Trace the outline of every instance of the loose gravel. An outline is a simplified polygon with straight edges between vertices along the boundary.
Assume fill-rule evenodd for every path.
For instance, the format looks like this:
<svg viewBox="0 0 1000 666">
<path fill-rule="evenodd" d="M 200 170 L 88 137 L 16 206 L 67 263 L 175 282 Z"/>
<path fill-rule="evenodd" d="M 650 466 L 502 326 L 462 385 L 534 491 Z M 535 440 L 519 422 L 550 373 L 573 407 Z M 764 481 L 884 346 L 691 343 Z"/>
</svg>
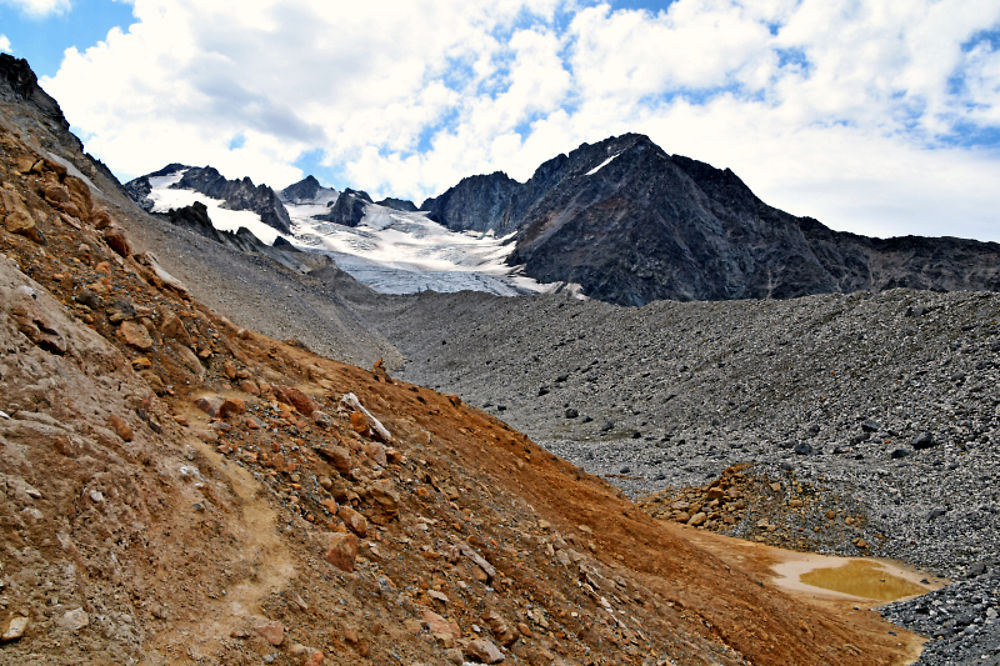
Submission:
<svg viewBox="0 0 1000 666">
<path fill-rule="evenodd" d="M 453 393 L 499 416 L 551 450 L 637 496 L 667 488 L 704 484 L 735 463 L 753 463 L 760 474 L 786 473 L 829 494 L 831 501 L 847 497 L 864 511 L 870 554 L 902 560 L 937 575 L 958 578 L 979 570 L 1000 551 L 996 517 L 1000 508 L 1000 365 L 1000 296 L 988 293 L 894 290 L 877 294 L 821 295 L 786 301 L 662 302 L 631 309 L 555 296 L 511 299 L 470 293 L 389 298 L 358 307 L 408 358 L 402 378 Z M 936 637 L 921 663 L 966 663 L 976 655 L 1000 655 L 1000 632 L 981 599 L 984 590 L 963 581 L 935 594 L 945 605 L 978 618 L 958 631 L 933 630 L 944 616 L 888 611 L 904 625 Z M 820 550 L 858 555 L 850 540 L 817 544 Z M 982 579 L 995 601 L 998 576 L 991 572 Z"/>
</svg>

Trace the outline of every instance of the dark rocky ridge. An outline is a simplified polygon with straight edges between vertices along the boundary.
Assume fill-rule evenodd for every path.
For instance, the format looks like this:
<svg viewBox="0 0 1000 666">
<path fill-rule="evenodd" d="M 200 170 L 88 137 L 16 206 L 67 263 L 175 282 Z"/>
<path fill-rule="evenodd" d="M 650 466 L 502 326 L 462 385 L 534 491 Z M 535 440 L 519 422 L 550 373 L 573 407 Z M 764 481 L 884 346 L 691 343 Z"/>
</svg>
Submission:
<svg viewBox="0 0 1000 666">
<path fill-rule="evenodd" d="M 173 225 L 187 229 L 221 244 L 246 253 L 257 253 L 269 257 L 277 263 L 300 273 L 308 273 L 318 269 L 331 267 L 336 268 L 334 262 L 325 255 L 307 252 L 298 249 L 279 236 L 272 246 L 263 242 L 247 228 L 241 227 L 235 232 L 223 231 L 216 228 L 212 223 L 205 205 L 199 201 L 194 204 L 177 209 L 172 209 L 166 213 L 157 215 L 166 219 Z"/>
<path fill-rule="evenodd" d="M 416 206 L 412 201 L 391 197 L 387 197 L 375 203 L 378 205 L 397 210 L 407 212 L 414 212 L 418 210 Z"/>
<path fill-rule="evenodd" d="M 179 182 L 170 187 L 178 189 L 193 189 L 210 197 L 225 200 L 224 207 L 234 210 L 246 210 L 256 212 L 264 223 L 284 233 L 290 233 L 290 219 L 277 194 L 267 185 L 256 186 L 248 176 L 240 180 L 228 180 L 213 167 L 207 166 L 202 168 L 194 167 L 188 169 Z"/>
<path fill-rule="evenodd" d="M 278 195 L 267 185 L 256 186 L 250 178 L 246 177 L 241 180 L 228 180 L 213 167 L 191 167 L 177 163 L 172 163 L 156 171 L 128 182 L 124 187 L 129 196 L 145 210 L 151 213 L 154 205 L 149 195 L 151 191 L 150 178 L 171 174 L 183 169 L 187 170 L 179 182 L 171 186 L 172 188 L 194 190 L 214 199 L 223 199 L 223 207 L 233 210 L 247 210 L 258 214 L 264 223 L 286 234 L 290 233 L 290 218 Z"/>
<path fill-rule="evenodd" d="M 336 200 L 338 194 L 335 189 L 323 187 L 314 176 L 310 175 L 304 179 L 285 188 L 278 193 L 281 201 L 296 204 L 314 203 L 319 201 L 328 199 L 331 203 Z"/>
<path fill-rule="evenodd" d="M 0 53 L 0 78 L 6 85 L 0 85 L 0 100 L 7 102 L 23 101 L 29 103 L 41 112 L 54 125 L 53 129 L 69 132 L 69 124 L 65 119 L 57 102 L 38 86 L 37 77 L 30 67 L 26 60 L 15 58 L 7 54 Z"/>
<path fill-rule="evenodd" d="M 442 224 L 450 229 L 458 231 L 471 230 L 481 232 L 492 230 L 502 234 L 515 230 L 519 220 L 514 217 L 511 210 L 515 196 L 521 185 L 501 171 L 488 175 L 477 175 L 465 178 L 456 185 L 437 197 L 425 200 L 420 209 L 430 211 L 429 218 Z"/>
<path fill-rule="evenodd" d="M 589 297 L 627 305 L 640 305 L 656 300 L 721 300 L 751 298 L 788 298 L 816 293 L 847 293 L 858 290 L 903 287 L 938 290 L 969 289 L 1000 290 L 1000 245 L 960 239 L 909 237 L 881 240 L 831 230 L 814 219 L 794 216 L 764 204 L 735 174 L 686 157 L 667 154 L 643 135 L 629 134 L 581 147 L 543 163 L 524 185 L 501 173 L 467 178 L 440 196 L 423 203 L 432 218 L 453 229 L 518 233 L 516 249 L 508 260 L 511 265 L 525 264 L 525 274 L 545 282 L 560 281 L 579 283 Z"/>
<path fill-rule="evenodd" d="M 279 196 L 282 200 L 297 203 L 314 200 L 322 187 L 318 181 L 314 176 L 310 175 L 304 179 L 285 188 L 279 192 Z"/>
<path fill-rule="evenodd" d="M 358 225 L 364 217 L 366 207 L 374 202 L 366 192 L 346 188 L 331 207 L 329 213 L 315 217 L 318 219 L 346 226 L 354 227 Z"/>
</svg>

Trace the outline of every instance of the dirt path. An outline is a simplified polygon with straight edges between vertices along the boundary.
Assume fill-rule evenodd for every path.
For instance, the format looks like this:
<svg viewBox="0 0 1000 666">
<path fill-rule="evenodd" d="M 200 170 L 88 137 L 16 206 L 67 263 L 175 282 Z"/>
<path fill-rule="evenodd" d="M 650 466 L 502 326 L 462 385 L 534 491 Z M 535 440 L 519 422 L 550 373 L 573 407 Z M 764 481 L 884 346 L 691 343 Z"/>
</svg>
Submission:
<svg viewBox="0 0 1000 666">
<path fill-rule="evenodd" d="M 277 515 L 260 491 L 264 488 L 246 469 L 226 460 L 210 446 L 193 437 L 187 443 L 205 457 L 234 493 L 241 517 L 230 521 L 230 525 L 239 526 L 237 536 L 241 542 L 242 560 L 227 563 L 226 569 L 232 571 L 248 570 L 250 575 L 225 590 L 225 595 L 215 599 L 206 598 L 202 616 L 174 624 L 170 632 L 158 636 L 149 653 L 165 656 L 164 663 L 176 663 L 178 654 L 167 646 L 185 645 L 187 653 L 186 657 L 193 662 L 216 663 L 222 646 L 221 642 L 230 638 L 233 632 L 247 629 L 253 617 L 261 615 L 260 604 L 268 595 L 285 587 L 294 576 L 296 571 L 293 556 L 277 533 Z M 161 663 L 156 658 L 146 663 Z"/>
</svg>

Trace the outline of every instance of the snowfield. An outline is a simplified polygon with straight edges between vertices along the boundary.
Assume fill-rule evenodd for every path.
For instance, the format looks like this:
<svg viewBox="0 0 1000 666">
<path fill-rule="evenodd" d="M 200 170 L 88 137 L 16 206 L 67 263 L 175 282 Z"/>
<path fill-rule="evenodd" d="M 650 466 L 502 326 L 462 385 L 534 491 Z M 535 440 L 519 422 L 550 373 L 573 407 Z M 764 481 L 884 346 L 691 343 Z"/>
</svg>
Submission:
<svg viewBox="0 0 1000 666">
<path fill-rule="evenodd" d="M 150 197 L 154 203 L 153 212 L 164 213 L 170 210 L 187 206 L 199 201 L 205 205 L 214 227 L 219 230 L 235 232 L 241 227 L 245 227 L 264 243 L 271 245 L 281 233 L 272 227 L 262 222 L 259 215 L 249 211 L 225 209 L 223 200 L 214 199 L 194 190 L 180 189 L 172 189 L 171 186 L 180 181 L 187 169 L 183 169 L 167 175 L 149 178 L 151 188 Z"/>
</svg>

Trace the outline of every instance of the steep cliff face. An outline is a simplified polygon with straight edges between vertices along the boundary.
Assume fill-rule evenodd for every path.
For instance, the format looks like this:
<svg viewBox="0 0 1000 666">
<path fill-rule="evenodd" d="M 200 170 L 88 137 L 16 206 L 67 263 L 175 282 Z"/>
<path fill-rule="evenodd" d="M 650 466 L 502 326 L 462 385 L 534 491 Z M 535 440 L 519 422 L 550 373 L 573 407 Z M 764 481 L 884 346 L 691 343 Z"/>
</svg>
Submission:
<svg viewBox="0 0 1000 666">
<path fill-rule="evenodd" d="M 505 235 L 516 229 L 517 220 L 512 209 L 515 195 L 523 187 L 516 181 L 499 171 L 489 175 L 476 175 L 464 179 L 441 195 L 423 202 L 421 209 L 430 211 L 429 217 L 452 230 L 461 231 L 469 230 L 483 232 L 491 230 L 500 235 Z"/>
</svg>

